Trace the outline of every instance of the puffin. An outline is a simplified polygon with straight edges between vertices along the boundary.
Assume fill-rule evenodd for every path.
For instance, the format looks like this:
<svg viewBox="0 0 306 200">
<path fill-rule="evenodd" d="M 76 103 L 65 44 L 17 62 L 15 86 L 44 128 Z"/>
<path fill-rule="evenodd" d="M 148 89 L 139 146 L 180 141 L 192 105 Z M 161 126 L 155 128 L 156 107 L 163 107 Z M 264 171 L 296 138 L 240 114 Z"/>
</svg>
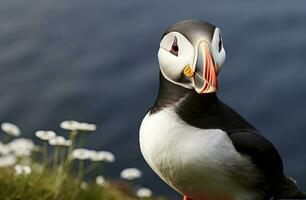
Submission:
<svg viewBox="0 0 306 200">
<path fill-rule="evenodd" d="M 305 199 L 306 195 L 298 186 L 294 179 L 285 175 L 282 159 L 273 144 L 239 114 L 219 99 L 217 94 L 218 88 L 217 76 L 226 58 L 226 54 L 220 28 L 208 22 L 197 20 L 184 20 L 170 26 L 162 36 L 158 53 L 160 76 L 159 91 L 154 104 L 149 110 L 142 121 L 139 132 L 140 150 L 147 163 L 160 178 L 183 196 L 184 200 L 253 200 L 288 199 Z"/>
</svg>

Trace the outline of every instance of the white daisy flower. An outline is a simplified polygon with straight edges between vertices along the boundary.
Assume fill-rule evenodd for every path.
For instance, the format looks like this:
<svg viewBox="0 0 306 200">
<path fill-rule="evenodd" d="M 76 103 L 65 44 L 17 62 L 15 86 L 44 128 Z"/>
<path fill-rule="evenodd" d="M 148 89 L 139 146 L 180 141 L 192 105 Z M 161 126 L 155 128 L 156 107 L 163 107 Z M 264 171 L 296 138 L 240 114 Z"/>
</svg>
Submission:
<svg viewBox="0 0 306 200">
<path fill-rule="evenodd" d="M 15 168 L 15 174 L 18 175 L 23 173 L 23 166 L 21 165 L 15 165 L 14 170 Z"/>
<path fill-rule="evenodd" d="M 1 124 L 1 127 L 2 131 L 9 135 L 13 137 L 17 137 L 20 136 L 20 129 L 14 124 L 7 122 L 5 122 Z"/>
<path fill-rule="evenodd" d="M 111 152 L 105 151 L 97 151 L 99 152 L 95 152 L 91 155 L 90 160 L 93 161 L 100 161 L 109 162 L 113 162 L 115 161 L 115 157 Z"/>
<path fill-rule="evenodd" d="M 31 174 L 32 172 L 32 170 L 30 166 L 25 166 L 27 165 L 23 166 L 23 170 L 24 174 Z"/>
<path fill-rule="evenodd" d="M 83 131 L 95 131 L 97 128 L 95 124 L 83 123 L 79 123 L 78 126 L 78 130 Z"/>
<path fill-rule="evenodd" d="M 79 122 L 78 122 L 74 120 L 68 120 L 61 122 L 60 125 L 61 128 L 69 131 L 77 131 L 79 126 Z"/>
<path fill-rule="evenodd" d="M 140 178 L 142 175 L 142 173 L 139 169 L 135 168 L 126 168 L 128 169 L 124 169 L 120 174 L 121 178 L 129 180 L 134 180 L 132 179 Z"/>
<path fill-rule="evenodd" d="M 92 152 L 90 150 L 82 148 L 76 148 L 78 149 L 74 149 L 72 152 L 72 159 L 85 160 L 90 158 Z"/>
<path fill-rule="evenodd" d="M 22 174 L 27 175 L 32 173 L 32 170 L 30 166 L 24 165 L 15 165 L 14 170 L 15 168 L 15 173 L 16 175 L 20 175 Z"/>
<path fill-rule="evenodd" d="M 62 136 L 57 136 L 53 138 L 51 138 L 48 142 L 49 144 L 53 146 L 65 146 L 66 142 L 66 139 Z"/>
<path fill-rule="evenodd" d="M 1 156 L 0 157 L 0 167 L 6 167 L 13 166 L 17 161 L 16 157 L 14 155 L 10 154 L 9 155 Z"/>
<path fill-rule="evenodd" d="M 92 161 L 103 161 L 104 157 L 103 157 L 100 155 L 99 155 L 97 151 L 92 151 L 91 150 L 89 159 Z"/>
<path fill-rule="evenodd" d="M 60 127 L 63 129 L 70 131 L 95 131 L 97 128 L 95 124 L 91 124 L 83 122 L 79 122 L 74 120 L 68 120 L 61 122 Z"/>
<path fill-rule="evenodd" d="M 23 138 L 19 138 L 15 139 L 11 142 L 8 145 L 11 150 L 15 156 L 22 157 L 26 156 L 30 156 L 35 147 L 34 142 L 33 144 L 32 140 Z"/>
<path fill-rule="evenodd" d="M 18 157 L 27 157 L 31 156 L 32 152 L 31 150 L 25 149 L 17 149 L 15 150 L 14 151 L 14 155 Z"/>
<path fill-rule="evenodd" d="M 95 180 L 96 184 L 100 186 L 104 186 L 106 183 L 106 181 L 104 177 L 100 175 L 96 177 Z"/>
<path fill-rule="evenodd" d="M 146 188 L 141 188 L 137 190 L 136 195 L 137 197 L 142 198 L 150 198 L 152 195 L 152 191 L 150 189 Z"/>
<path fill-rule="evenodd" d="M 51 139 L 55 137 L 56 137 L 56 133 L 53 131 L 51 131 L 39 130 L 35 132 L 35 136 L 42 140 L 46 141 Z"/>
</svg>

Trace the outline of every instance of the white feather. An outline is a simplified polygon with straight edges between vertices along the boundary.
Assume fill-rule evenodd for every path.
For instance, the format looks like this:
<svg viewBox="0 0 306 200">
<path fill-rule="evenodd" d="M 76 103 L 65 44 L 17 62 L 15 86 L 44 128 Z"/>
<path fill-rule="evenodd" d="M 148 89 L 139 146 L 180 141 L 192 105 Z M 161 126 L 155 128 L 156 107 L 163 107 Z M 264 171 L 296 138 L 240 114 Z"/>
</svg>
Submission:
<svg viewBox="0 0 306 200">
<path fill-rule="evenodd" d="M 211 43 L 211 50 L 214 60 L 217 65 L 217 71 L 218 73 L 221 69 L 221 67 L 224 63 L 226 58 L 226 53 L 224 48 L 223 41 L 221 37 L 221 32 L 219 28 L 217 28 L 219 27 L 215 28 L 213 36 Z M 219 51 L 219 45 L 220 39 L 222 44 L 221 51 Z"/>
<path fill-rule="evenodd" d="M 231 141 L 223 130 L 213 129 L 205 130 L 190 126 L 181 120 L 172 108 L 166 108 L 152 115 L 148 113 L 143 120 L 140 129 L 140 145 L 141 151 L 146 161 L 157 174 L 167 183 L 177 191 L 182 194 L 189 195 L 194 198 L 202 198 L 206 195 L 221 195 L 225 194 L 232 195 L 231 198 L 236 199 L 254 199 L 256 194 L 249 191 L 237 181 L 240 177 L 233 177 L 233 172 L 242 177 L 246 175 L 251 184 L 258 177 L 254 177 L 254 167 L 248 158 L 243 156 L 236 151 Z"/>
<path fill-rule="evenodd" d="M 175 32 L 171 32 L 164 36 L 160 44 L 160 48 L 158 52 L 158 58 L 160 66 L 160 69 L 164 77 L 171 82 L 176 84 L 189 89 L 193 88 L 191 78 L 189 83 L 185 82 L 183 83 L 175 81 L 177 78 L 181 76 L 186 65 L 193 66 L 194 54 L 194 49 L 192 45 L 181 33 Z M 171 48 L 174 38 L 175 37 L 176 37 L 179 50 L 178 52 L 178 56 L 176 56 L 170 53 Z"/>
</svg>

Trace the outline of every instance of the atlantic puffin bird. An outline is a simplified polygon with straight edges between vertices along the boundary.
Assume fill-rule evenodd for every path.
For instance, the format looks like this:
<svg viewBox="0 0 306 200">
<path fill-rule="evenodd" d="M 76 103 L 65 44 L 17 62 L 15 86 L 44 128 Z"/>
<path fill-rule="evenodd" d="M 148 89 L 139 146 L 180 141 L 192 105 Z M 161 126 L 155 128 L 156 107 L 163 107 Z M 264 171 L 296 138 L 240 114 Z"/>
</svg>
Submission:
<svg viewBox="0 0 306 200">
<path fill-rule="evenodd" d="M 142 154 L 149 165 L 163 180 L 187 199 L 198 200 L 257 200 L 287 198 L 301 199 L 306 197 L 304 193 L 299 189 L 294 179 L 290 178 L 284 174 L 282 160 L 275 147 L 250 124 L 231 108 L 218 99 L 216 92 L 218 88 L 217 75 L 225 60 L 226 56 L 221 33 L 219 28 L 207 22 L 192 20 L 185 20 L 171 26 L 162 37 L 158 54 L 160 69 L 160 87 L 156 101 L 143 120 L 140 129 L 140 146 Z"/>
</svg>

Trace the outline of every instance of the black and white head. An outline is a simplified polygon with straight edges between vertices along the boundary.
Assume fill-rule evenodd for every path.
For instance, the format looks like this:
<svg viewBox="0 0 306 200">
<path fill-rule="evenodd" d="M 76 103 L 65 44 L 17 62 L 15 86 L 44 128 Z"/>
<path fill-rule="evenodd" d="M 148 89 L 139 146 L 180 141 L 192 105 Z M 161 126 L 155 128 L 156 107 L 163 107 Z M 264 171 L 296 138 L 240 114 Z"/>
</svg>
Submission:
<svg viewBox="0 0 306 200">
<path fill-rule="evenodd" d="M 159 63 L 162 74 L 167 80 L 173 83 L 189 89 L 194 89 L 199 93 L 207 93 L 216 92 L 218 87 L 217 80 L 217 75 L 221 68 L 225 60 L 226 56 L 220 29 L 212 24 L 206 22 L 193 20 L 185 20 L 172 25 L 165 33 L 161 40 L 158 55 Z"/>
</svg>

